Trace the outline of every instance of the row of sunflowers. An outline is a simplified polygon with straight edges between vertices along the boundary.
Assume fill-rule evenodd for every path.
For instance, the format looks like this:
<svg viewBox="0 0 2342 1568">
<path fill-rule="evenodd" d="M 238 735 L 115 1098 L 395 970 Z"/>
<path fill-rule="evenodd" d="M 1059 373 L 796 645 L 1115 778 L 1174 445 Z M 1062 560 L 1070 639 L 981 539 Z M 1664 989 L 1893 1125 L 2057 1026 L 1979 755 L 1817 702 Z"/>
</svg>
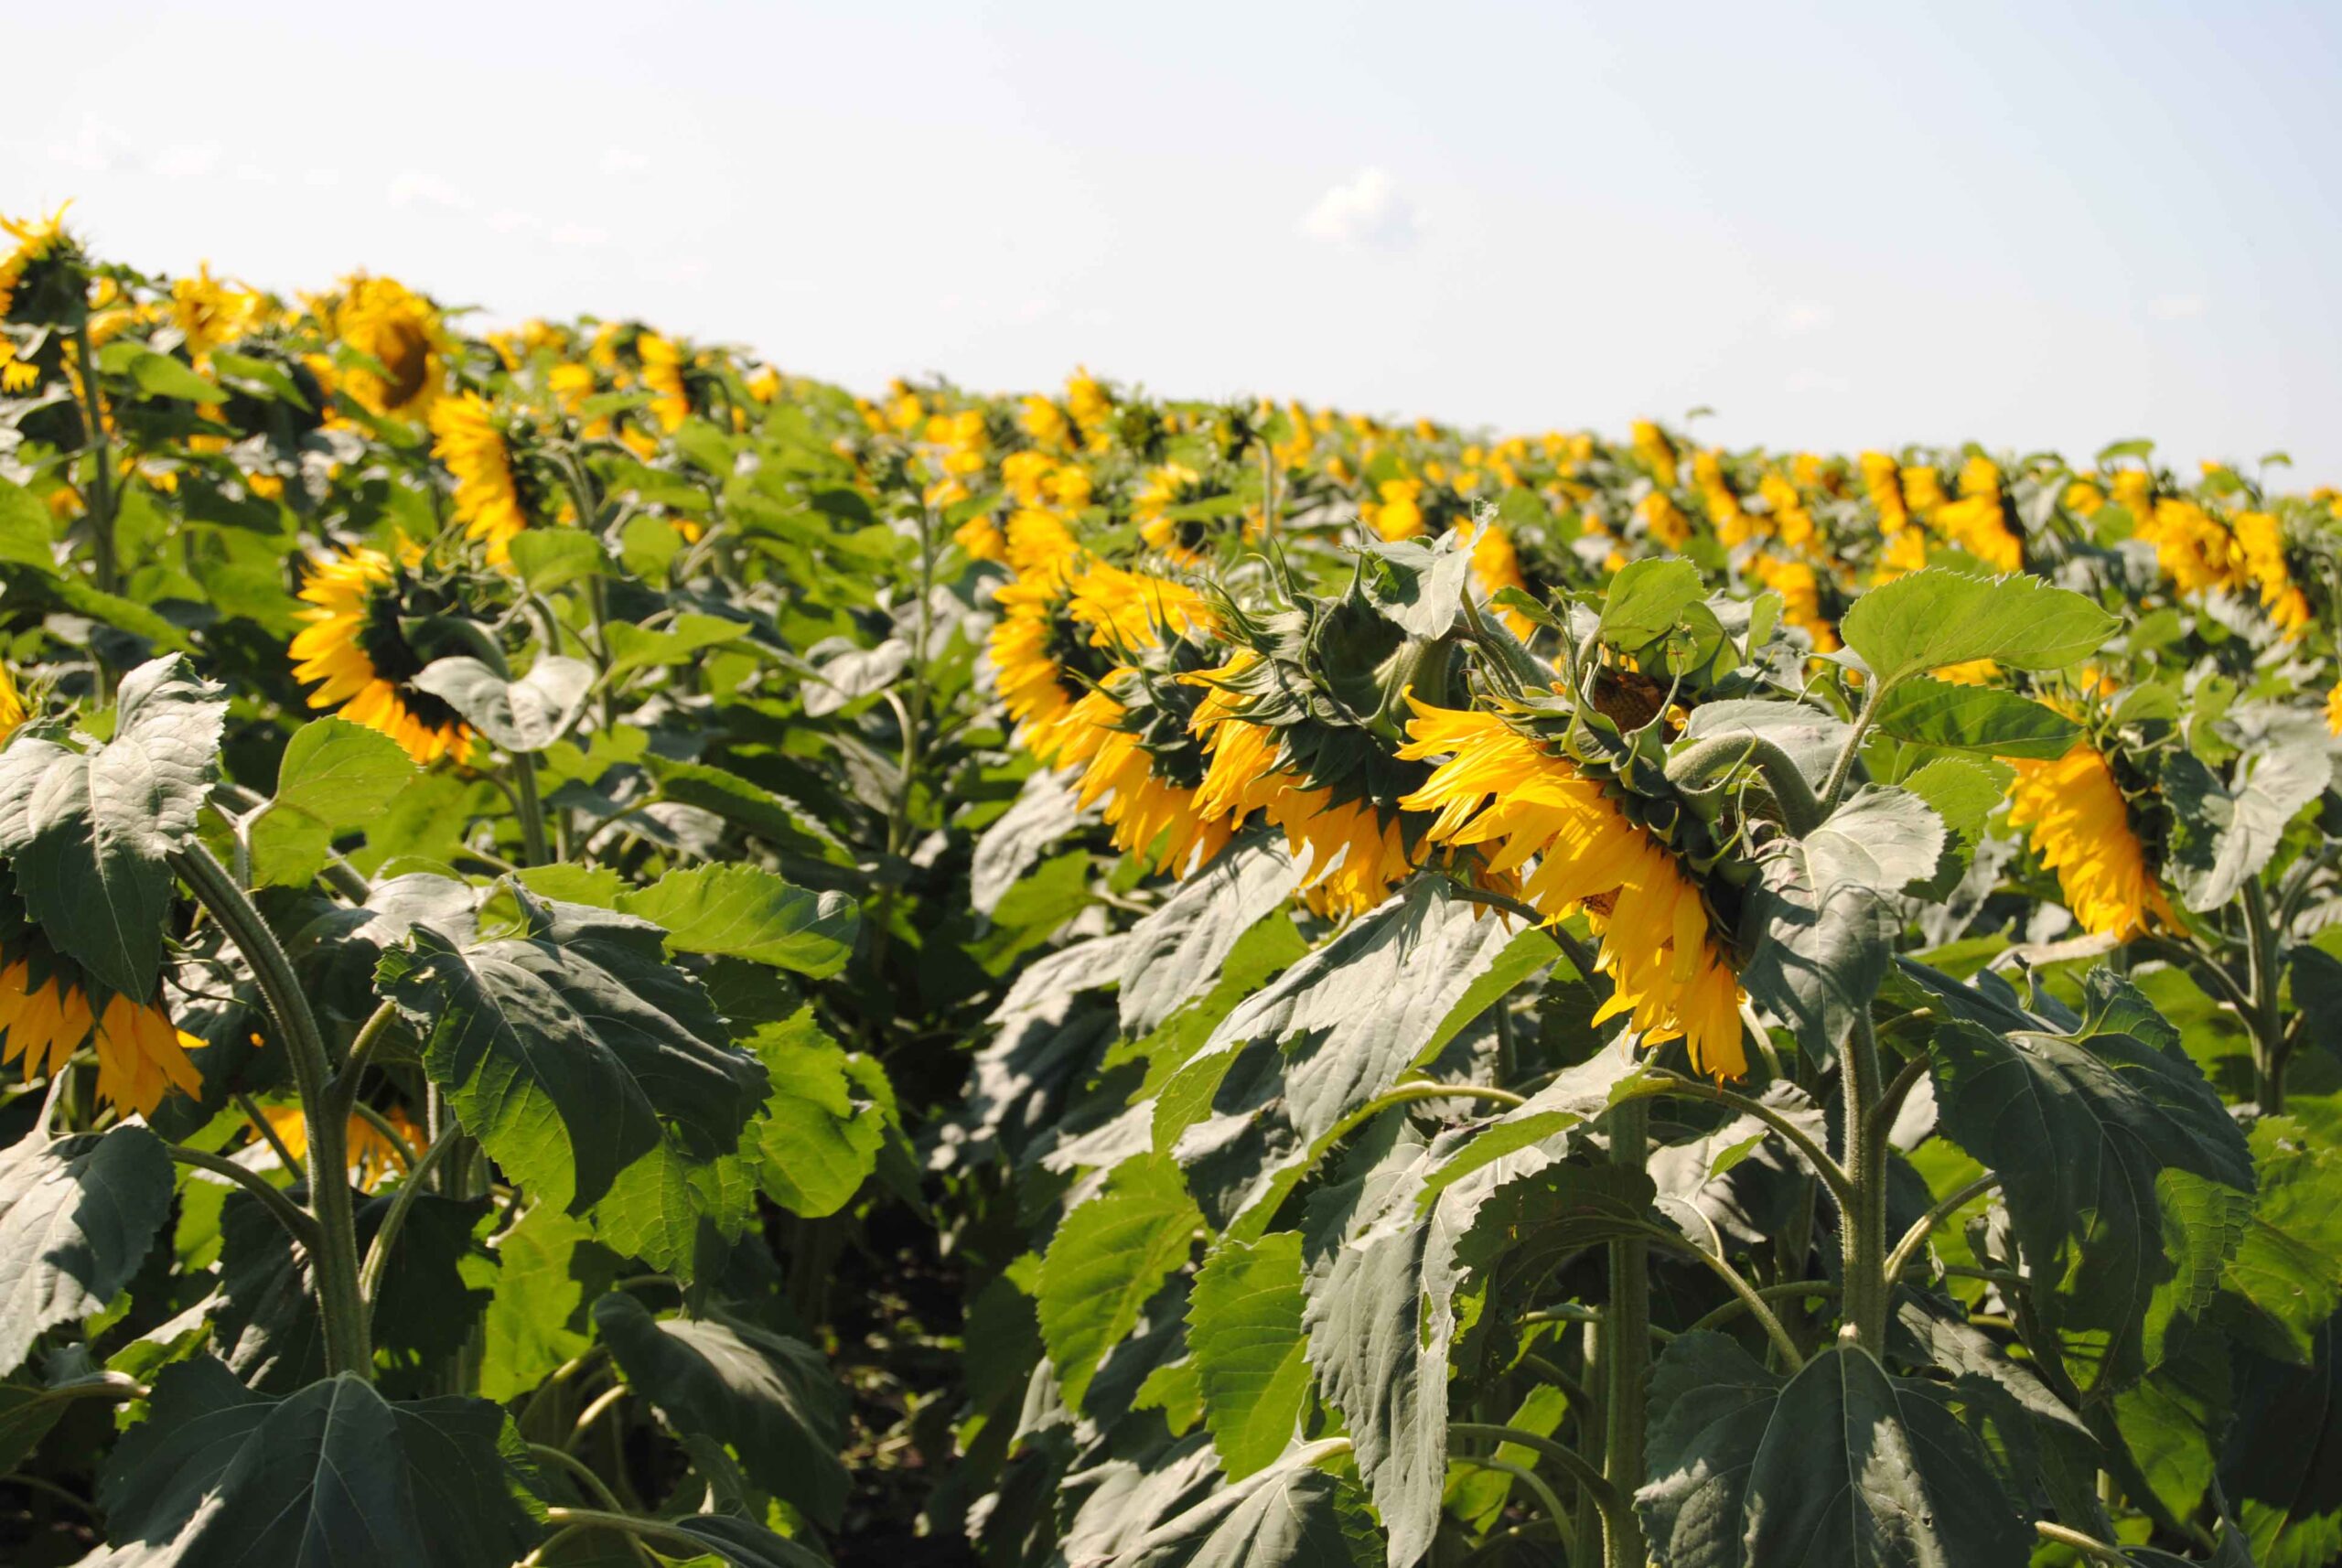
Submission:
<svg viewBox="0 0 2342 1568">
<path fill-rule="evenodd" d="M 290 301 L 212 272 L 163 278 L 92 256 L 60 214 L 7 224 L 0 309 L 0 1059 L 22 1075 L 0 1107 L 0 1535 L 16 1561 L 682 1562 L 1289 1563 L 2322 1563 L 2342 1539 L 2322 1434 L 2342 1294 L 2342 869 L 2331 738 L 2342 730 L 2342 496 L 2281 489 L 2282 460 L 2175 474 L 2141 441 L 2068 460 L 1968 447 L 1788 455 L 1703 445 L 1698 422 L 1512 437 L 1264 400 L 1179 402 L 1089 376 L 1019 397 L 906 381 L 874 400 L 628 320 L 472 330 L 424 294 L 368 274 Z"/>
</svg>

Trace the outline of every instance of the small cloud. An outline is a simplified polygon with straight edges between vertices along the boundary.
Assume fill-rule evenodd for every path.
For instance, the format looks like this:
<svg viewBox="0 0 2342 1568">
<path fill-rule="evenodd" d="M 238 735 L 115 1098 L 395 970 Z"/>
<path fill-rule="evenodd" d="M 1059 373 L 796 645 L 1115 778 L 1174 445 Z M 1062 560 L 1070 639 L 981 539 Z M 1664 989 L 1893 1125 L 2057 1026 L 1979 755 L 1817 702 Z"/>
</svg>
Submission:
<svg viewBox="0 0 2342 1568">
<path fill-rule="evenodd" d="M 1053 302 L 1045 298 L 1029 298 L 1017 307 L 1015 313 L 1015 319 L 1019 323 L 1027 325 L 1037 323 L 1053 315 L 1056 308 Z"/>
<path fill-rule="evenodd" d="M 699 283 L 707 276 L 709 269 L 704 263 L 697 261 L 682 261 L 671 264 L 660 274 L 661 281 L 672 285 L 686 285 Z M 764 286 L 771 287 L 768 282 Z"/>
<path fill-rule="evenodd" d="M 338 184 L 340 177 L 339 170 L 322 167 L 311 167 L 303 176 L 304 183 L 311 187 L 320 188 L 329 188 Z"/>
<path fill-rule="evenodd" d="M 1305 236 L 1327 243 L 1388 248 L 1403 246 L 1424 228 L 1423 213 L 1399 193 L 1386 170 L 1371 166 L 1359 171 L 1352 178 L 1326 191 L 1304 216 L 1300 227 Z"/>
<path fill-rule="evenodd" d="M 1789 393 L 1810 393 L 1815 392 L 1842 393 L 1851 390 L 1851 381 L 1845 377 L 1822 371 L 1810 368 L 1796 371 L 1787 378 L 1783 389 Z"/>
<path fill-rule="evenodd" d="M 1080 328 L 1094 328 L 1112 325 L 1115 318 L 1113 312 L 1106 308 L 1096 306 L 1083 306 L 1073 311 L 1069 317 L 1071 324 Z"/>
<path fill-rule="evenodd" d="M 141 161 L 130 138 L 114 127 L 86 114 L 70 139 L 50 141 L 46 148 L 51 162 L 88 173 L 103 173 L 117 167 L 136 168 Z"/>
<path fill-rule="evenodd" d="M 1791 304 L 1778 317 L 1778 330 L 1784 335 L 1798 335 L 1828 328 L 1835 317 L 1831 306 L 1815 302 L 1804 301 Z"/>
<path fill-rule="evenodd" d="M 221 158 L 221 148 L 216 144 L 181 145 L 166 147 L 156 155 L 153 164 L 154 172 L 167 178 L 198 180 L 209 177 Z"/>
<path fill-rule="evenodd" d="M 608 231 L 602 228 L 572 222 L 566 222 L 554 226 L 548 233 L 547 238 L 553 244 L 576 247 L 596 247 L 607 243 L 609 237 Z"/>
<path fill-rule="evenodd" d="M 509 234 L 534 231 L 542 227 L 542 220 L 532 214 L 514 209 L 505 209 L 491 214 L 487 220 L 488 227 L 496 232 Z"/>
<path fill-rule="evenodd" d="M 603 166 L 606 172 L 613 174 L 626 174 L 638 172 L 649 166 L 650 161 L 647 155 L 627 148 L 612 147 L 606 150 L 603 160 Z"/>
<path fill-rule="evenodd" d="M 2207 306 L 2202 296 L 2195 295 L 2163 295 L 2151 299 L 2146 307 L 2148 316 L 2157 320 L 2175 320 L 2197 317 L 2205 313 Z"/>
<path fill-rule="evenodd" d="M 401 172 L 392 182 L 386 198 L 392 206 L 422 205 L 461 212 L 471 210 L 475 205 L 471 199 L 437 177 L 409 168 Z"/>
<path fill-rule="evenodd" d="M 234 177 L 242 182 L 252 184 L 272 185 L 276 183 L 277 177 L 274 172 L 256 163 L 246 161 L 238 163 L 233 171 Z"/>
</svg>

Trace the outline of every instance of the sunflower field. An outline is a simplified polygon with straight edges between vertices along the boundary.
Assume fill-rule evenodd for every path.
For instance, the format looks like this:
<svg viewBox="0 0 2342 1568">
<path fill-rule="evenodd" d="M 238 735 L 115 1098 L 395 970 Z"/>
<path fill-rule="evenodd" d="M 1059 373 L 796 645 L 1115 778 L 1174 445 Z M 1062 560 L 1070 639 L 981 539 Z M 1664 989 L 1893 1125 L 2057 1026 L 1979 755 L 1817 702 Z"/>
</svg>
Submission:
<svg viewBox="0 0 2342 1568">
<path fill-rule="evenodd" d="M 2335 492 L 2274 489 L 2282 463 L 2174 474 L 2142 440 L 2090 458 L 1921 446 L 1840 456 L 1716 449 L 1687 427 L 1504 438 L 1260 400 L 1179 403 L 1089 377 L 1021 398 L 900 382 L 876 402 L 628 320 L 481 331 L 387 276 L 295 298 L 101 260 L 57 216 L 7 223 L 0 289 L 0 1559 L 13 1564 L 1133 1568 L 2317 1565 L 2342 1559 L 2342 522 Z"/>
</svg>

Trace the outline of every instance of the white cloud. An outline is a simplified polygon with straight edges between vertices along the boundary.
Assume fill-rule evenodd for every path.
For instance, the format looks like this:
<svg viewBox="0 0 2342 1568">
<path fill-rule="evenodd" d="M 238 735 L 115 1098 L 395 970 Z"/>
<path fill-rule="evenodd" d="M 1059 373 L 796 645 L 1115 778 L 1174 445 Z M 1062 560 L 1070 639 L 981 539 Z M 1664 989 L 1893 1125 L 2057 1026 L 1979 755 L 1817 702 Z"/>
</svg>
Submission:
<svg viewBox="0 0 2342 1568">
<path fill-rule="evenodd" d="M 317 188 L 329 188 L 338 184 L 340 177 L 339 170 L 323 167 L 312 167 L 306 172 L 303 177 L 306 184 Z"/>
<path fill-rule="evenodd" d="M 414 169 L 405 169 L 396 176 L 390 186 L 386 198 L 392 206 L 424 205 L 460 212 L 470 211 L 476 205 L 469 197 L 438 177 Z"/>
<path fill-rule="evenodd" d="M 2145 307 L 2149 316 L 2157 320 L 2175 320 L 2198 317 L 2206 312 L 2207 305 L 2202 296 L 2195 295 L 2163 295 L 2151 299 Z"/>
<path fill-rule="evenodd" d="M 520 210 L 505 209 L 491 214 L 487 220 L 488 226 L 496 232 L 507 234 L 536 231 L 542 227 L 542 220 L 532 214 Z"/>
<path fill-rule="evenodd" d="M 611 147 L 604 154 L 603 166 L 606 172 L 613 174 L 627 174 L 638 172 L 649 166 L 650 160 L 646 155 L 632 149 Z"/>
<path fill-rule="evenodd" d="M 1386 170 L 1370 166 L 1324 193 L 1303 218 L 1300 230 L 1306 237 L 1328 243 L 1392 248 L 1403 245 L 1424 229 L 1424 215 L 1398 191 Z"/>
<path fill-rule="evenodd" d="M 1790 304 L 1781 314 L 1778 322 L 1778 330 L 1784 335 L 1796 335 L 1825 328 L 1832 323 L 1835 314 L 1829 306 L 1810 301 L 1801 301 Z"/>
<path fill-rule="evenodd" d="M 702 282 L 708 274 L 709 269 L 703 261 L 683 261 L 671 264 L 659 274 L 661 282 L 681 285 L 688 285 Z M 770 283 L 766 283 L 761 286 L 771 287 Z"/>
<path fill-rule="evenodd" d="M 547 234 L 548 241 L 557 245 L 579 247 L 596 247 L 607 243 L 610 236 L 607 229 L 573 222 L 564 222 L 553 227 Z"/>
<path fill-rule="evenodd" d="M 154 172 L 167 178 L 194 180 L 205 178 L 214 172 L 221 157 L 221 148 L 216 144 L 180 145 L 166 147 L 156 155 L 153 165 Z"/>
<path fill-rule="evenodd" d="M 245 161 L 238 164 L 233 170 L 234 177 L 245 183 L 268 185 L 275 184 L 277 177 L 274 172 L 256 163 Z"/>
<path fill-rule="evenodd" d="M 1018 323 L 1028 325 L 1037 323 L 1055 314 L 1055 304 L 1047 298 L 1034 297 L 1025 301 L 1014 311 L 1015 318 Z"/>
<path fill-rule="evenodd" d="M 85 114 L 70 139 L 50 141 L 46 147 L 50 162 L 87 173 L 103 173 L 117 167 L 134 168 L 141 163 L 132 140 L 119 129 Z"/>
<path fill-rule="evenodd" d="M 1784 391 L 1792 393 L 1842 393 L 1851 390 L 1851 381 L 1843 376 L 1816 369 L 1807 368 L 1794 371 L 1784 381 Z"/>
</svg>

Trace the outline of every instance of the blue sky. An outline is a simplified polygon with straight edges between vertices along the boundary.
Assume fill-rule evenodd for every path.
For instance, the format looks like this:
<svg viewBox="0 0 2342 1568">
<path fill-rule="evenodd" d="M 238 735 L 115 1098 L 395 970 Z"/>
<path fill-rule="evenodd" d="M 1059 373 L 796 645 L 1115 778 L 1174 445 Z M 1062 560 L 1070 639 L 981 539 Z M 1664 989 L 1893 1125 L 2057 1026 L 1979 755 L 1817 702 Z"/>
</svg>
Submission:
<svg viewBox="0 0 2342 1568">
<path fill-rule="evenodd" d="M 1056 384 L 1073 365 L 1181 396 L 1258 392 L 1516 429 L 1600 428 L 1708 405 L 1707 439 L 1831 449 L 1931 439 L 2078 452 L 2146 434 L 2175 461 L 2290 451 L 2302 486 L 2342 477 L 2342 7 L 2261 5 L 472 5 L 124 6 L 88 1 L 12 16 L 9 114 L 0 128 L 0 212 L 76 199 L 76 222 L 106 252 L 158 270 L 213 265 L 273 287 L 314 287 L 362 264 L 506 318 L 593 310 L 751 345 L 788 368 L 873 391 L 893 373 L 937 371 L 984 389 Z"/>
</svg>

